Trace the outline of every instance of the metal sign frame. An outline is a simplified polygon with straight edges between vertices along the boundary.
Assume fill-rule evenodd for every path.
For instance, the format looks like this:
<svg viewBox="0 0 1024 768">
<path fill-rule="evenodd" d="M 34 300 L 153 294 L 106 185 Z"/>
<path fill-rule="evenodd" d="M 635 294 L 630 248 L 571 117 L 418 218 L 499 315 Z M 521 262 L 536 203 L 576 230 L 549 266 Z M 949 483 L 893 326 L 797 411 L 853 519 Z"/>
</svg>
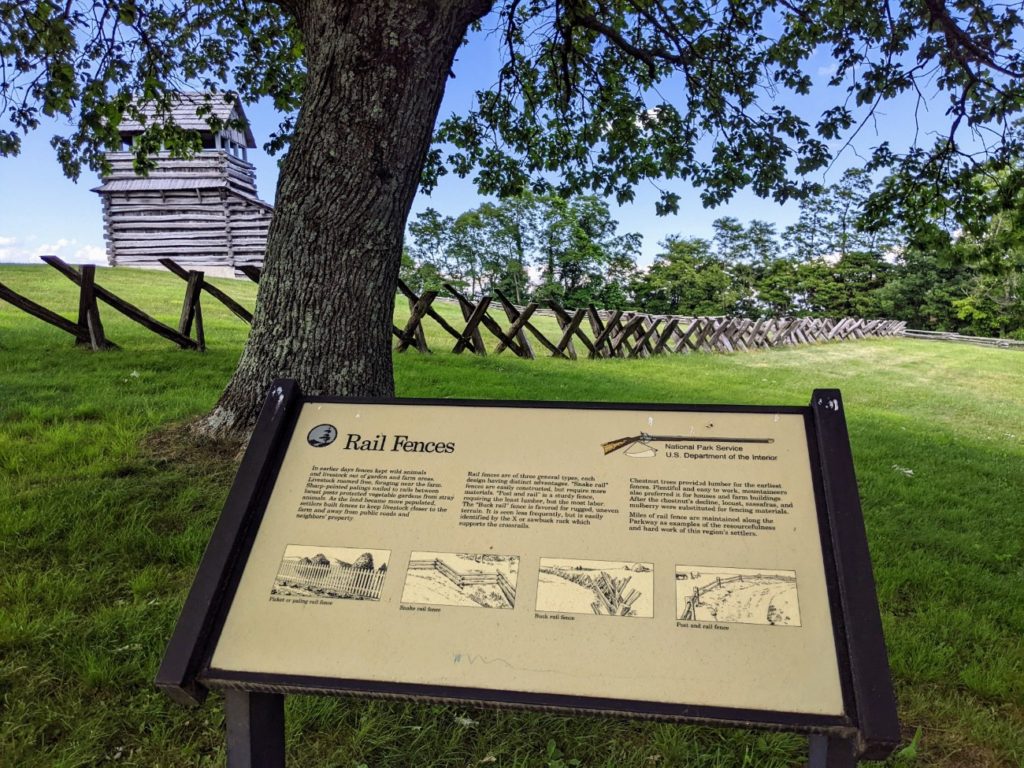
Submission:
<svg viewBox="0 0 1024 768">
<path fill-rule="evenodd" d="M 178 704 L 200 704 L 210 689 L 224 690 L 227 713 L 228 761 L 231 766 L 284 765 L 284 694 L 292 693 L 389 697 L 644 718 L 712 725 L 780 729 L 809 734 L 811 767 L 854 765 L 858 759 L 884 759 L 900 742 L 899 725 L 841 394 L 835 389 L 814 390 L 809 407 L 524 402 L 520 401 L 370 400 L 302 396 L 296 381 L 279 379 L 273 383 L 220 518 L 214 530 L 154 682 Z M 390 403 L 410 407 L 425 404 L 471 409 L 477 407 L 795 413 L 804 416 L 845 715 L 835 716 L 470 688 L 226 671 L 211 668 L 210 660 L 304 403 Z"/>
</svg>

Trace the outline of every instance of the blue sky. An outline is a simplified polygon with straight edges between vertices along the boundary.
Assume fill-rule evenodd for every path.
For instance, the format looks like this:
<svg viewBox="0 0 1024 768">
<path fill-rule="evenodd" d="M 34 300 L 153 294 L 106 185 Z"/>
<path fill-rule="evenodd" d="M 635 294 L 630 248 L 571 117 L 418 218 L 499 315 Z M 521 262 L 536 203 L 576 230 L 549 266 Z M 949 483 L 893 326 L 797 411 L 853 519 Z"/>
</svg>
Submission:
<svg viewBox="0 0 1024 768">
<path fill-rule="evenodd" d="M 99 181 L 88 169 L 76 184 L 63 176 L 49 143 L 50 135 L 67 132 L 58 123 L 50 122 L 24 138 L 22 154 L 14 158 L 0 158 L 0 262 L 35 262 L 40 254 L 55 253 L 74 263 L 106 263 L 99 196 L 90 191 Z M 640 263 L 648 263 L 658 251 L 658 243 L 670 234 L 710 237 L 714 219 L 729 215 L 744 221 L 759 218 L 776 224 L 779 231 L 798 218 L 798 204 L 779 205 L 741 190 L 728 204 L 709 210 L 702 208 L 697 192 L 686 184 L 676 183 L 668 187 L 682 196 L 679 215 L 658 218 L 654 211 L 659 192 L 648 184 L 638 188 L 635 201 L 625 207 L 612 206 L 613 214 L 620 223 L 620 231 L 634 231 L 644 235 Z M 497 40 L 484 32 L 475 33 L 459 53 L 441 110 L 442 117 L 471 107 L 475 90 L 488 86 L 496 76 L 498 65 Z M 886 139 L 900 149 L 912 141 L 914 126 L 912 102 L 886 104 L 879 119 L 866 128 L 858 138 L 858 148 L 864 151 Z M 430 197 L 421 193 L 414 204 L 413 214 L 431 206 L 453 216 L 482 202 L 470 180 L 446 176 Z M 261 198 L 273 202 L 277 178 L 277 160 L 257 148 L 248 155 L 255 166 Z M 268 102 L 245 106 L 259 146 L 278 125 L 278 117 Z M 813 120 L 824 105 L 841 101 L 843 94 L 822 89 L 801 103 L 806 118 Z M 808 70 L 822 83 L 831 75 L 831 63 L 826 51 L 808 63 Z M 845 168 L 860 163 L 855 152 L 847 151 L 823 180 L 834 181 Z M 945 106 L 941 102 L 924 115 L 925 126 L 940 124 Z"/>
</svg>

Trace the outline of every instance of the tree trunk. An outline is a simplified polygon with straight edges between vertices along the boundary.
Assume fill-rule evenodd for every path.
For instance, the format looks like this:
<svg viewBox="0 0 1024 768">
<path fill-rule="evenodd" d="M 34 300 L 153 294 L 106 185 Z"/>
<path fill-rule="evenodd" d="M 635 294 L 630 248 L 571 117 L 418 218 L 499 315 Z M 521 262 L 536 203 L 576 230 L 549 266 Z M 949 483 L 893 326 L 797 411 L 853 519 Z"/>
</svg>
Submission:
<svg viewBox="0 0 1024 768">
<path fill-rule="evenodd" d="M 234 375 L 213 412 L 202 421 L 198 429 L 209 436 L 247 437 L 273 378 L 297 378 L 304 393 L 384 397 L 394 395 L 391 344 L 393 307 L 405 224 L 417 188 L 451 64 L 470 23 L 486 13 L 493 0 L 405 0 L 350 2 L 331 0 L 295 0 L 295 14 L 304 37 L 307 81 L 296 129 L 281 172 L 251 332 Z"/>
</svg>

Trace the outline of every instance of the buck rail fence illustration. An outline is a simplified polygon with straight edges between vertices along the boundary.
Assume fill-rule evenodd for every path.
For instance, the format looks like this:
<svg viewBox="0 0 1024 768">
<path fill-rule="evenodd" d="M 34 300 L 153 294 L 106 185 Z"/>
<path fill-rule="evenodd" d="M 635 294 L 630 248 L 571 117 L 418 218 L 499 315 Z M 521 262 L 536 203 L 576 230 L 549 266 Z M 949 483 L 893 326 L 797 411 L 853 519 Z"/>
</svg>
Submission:
<svg viewBox="0 0 1024 768">
<path fill-rule="evenodd" d="M 516 588 L 501 572 L 487 573 L 460 573 L 449 566 L 440 559 L 436 558 L 431 560 L 410 560 L 407 570 L 434 570 L 451 581 L 460 590 L 479 585 L 495 585 L 500 589 L 510 606 L 514 606 L 516 598 Z"/>
<path fill-rule="evenodd" d="M 594 614 L 614 616 L 634 616 L 633 604 L 640 598 L 641 593 L 634 589 L 626 590 L 633 577 L 629 576 L 615 578 L 603 570 L 595 576 L 562 568 L 541 566 L 540 572 L 559 577 L 592 591 L 596 598 L 590 605 Z"/>
<path fill-rule="evenodd" d="M 310 564 L 287 560 L 281 562 L 275 582 L 275 587 L 306 589 L 315 594 L 329 597 L 379 600 L 386 572 L 341 566 L 334 564 Z"/>
<path fill-rule="evenodd" d="M 680 620 L 696 620 L 696 610 L 701 604 L 701 597 L 713 591 L 718 590 L 731 583 L 748 583 L 758 581 L 772 581 L 796 584 L 796 577 L 773 574 L 766 574 L 754 573 L 745 575 L 741 574 L 725 578 L 717 577 L 715 581 L 702 587 L 694 587 L 692 595 L 686 598 L 684 608 L 680 616 Z M 685 577 L 677 574 L 677 580 Z"/>
</svg>

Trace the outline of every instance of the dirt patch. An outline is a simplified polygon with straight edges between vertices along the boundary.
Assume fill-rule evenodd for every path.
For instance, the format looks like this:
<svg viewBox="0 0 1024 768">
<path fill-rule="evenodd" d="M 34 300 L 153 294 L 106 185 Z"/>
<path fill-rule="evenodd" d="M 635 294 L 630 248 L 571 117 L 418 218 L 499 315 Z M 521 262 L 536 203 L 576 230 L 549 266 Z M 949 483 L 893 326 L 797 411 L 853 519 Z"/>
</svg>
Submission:
<svg viewBox="0 0 1024 768">
<path fill-rule="evenodd" d="M 198 436 L 194 428 L 198 419 L 168 425 L 145 436 L 140 443 L 140 454 L 157 466 L 195 467 L 206 475 L 217 474 L 234 475 L 246 447 L 244 441 L 216 439 Z"/>
</svg>

